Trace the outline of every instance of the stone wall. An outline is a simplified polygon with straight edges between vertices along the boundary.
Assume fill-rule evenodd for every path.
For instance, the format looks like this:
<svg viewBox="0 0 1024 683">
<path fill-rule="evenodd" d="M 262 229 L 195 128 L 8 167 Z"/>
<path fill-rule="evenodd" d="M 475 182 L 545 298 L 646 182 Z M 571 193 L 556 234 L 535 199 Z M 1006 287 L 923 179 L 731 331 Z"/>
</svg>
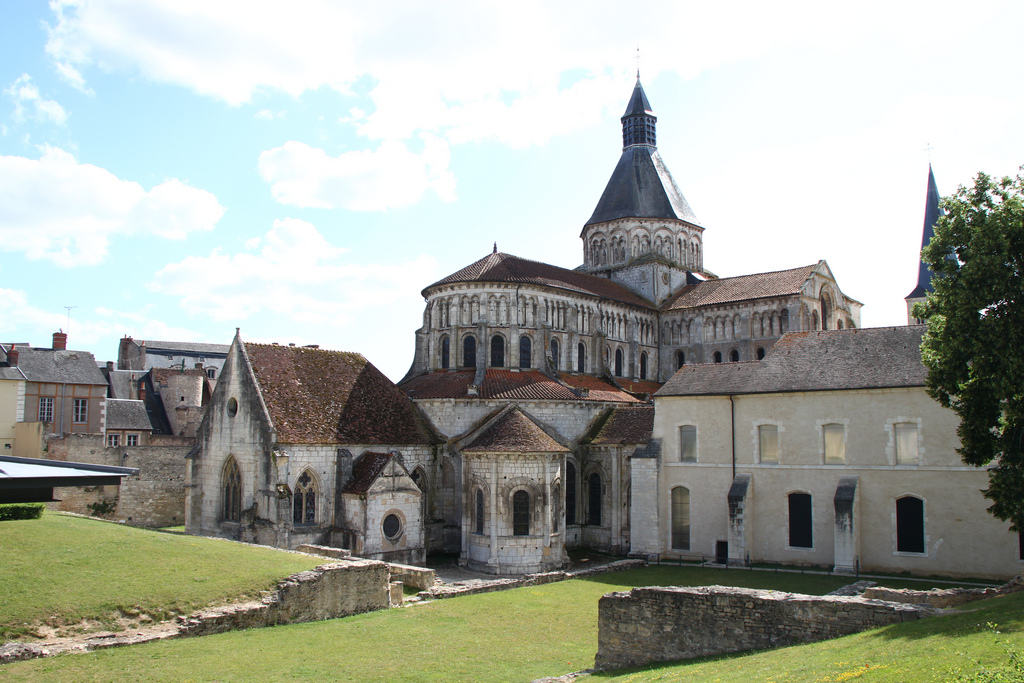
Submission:
<svg viewBox="0 0 1024 683">
<path fill-rule="evenodd" d="M 139 468 L 139 474 L 123 478 L 120 486 L 67 487 L 54 489 L 54 497 L 60 500 L 56 505 L 57 509 L 84 514 L 95 514 L 96 505 L 111 507 L 111 511 L 104 516 L 123 520 L 135 526 L 157 527 L 181 525 L 184 521 L 186 455 L 192 447 L 194 441 L 178 437 L 154 436 L 146 446 L 107 448 L 102 435 L 69 435 L 48 440 L 46 456 L 50 459 L 95 464 Z"/>
<path fill-rule="evenodd" d="M 274 593 L 261 601 L 205 610 L 180 619 L 180 635 L 205 635 L 239 629 L 322 620 L 382 609 L 389 607 L 389 569 L 385 563 L 371 560 L 353 560 L 319 566 L 315 569 L 294 574 L 279 582 Z"/>
<path fill-rule="evenodd" d="M 784 646 L 833 638 L 889 624 L 921 618 L 932 613 L 929 608 L 854 597 L 818 596 L 718 586 L 700 587 L 648 587 L 603 595 L 599 603 L 599 645 L 594 668 L 605 670 Z"/>
</svg>

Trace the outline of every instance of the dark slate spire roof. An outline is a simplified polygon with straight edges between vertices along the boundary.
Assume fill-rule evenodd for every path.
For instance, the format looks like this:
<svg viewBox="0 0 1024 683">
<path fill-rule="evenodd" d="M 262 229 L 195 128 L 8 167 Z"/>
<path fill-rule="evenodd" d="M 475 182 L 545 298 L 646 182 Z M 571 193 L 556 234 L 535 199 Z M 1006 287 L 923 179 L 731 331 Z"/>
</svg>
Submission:
<svg viewBox="0 0 1024 683">
<path fill-rule="evenodd" d="M 940 198 L 931 165 L 929 163 L 929 168 L 926 203 L 921 249 L 929 244 L 934 235 L 934 227 L 940 215 L 939 202 Z M 931 282 L 932 272 L 926 263 L 922 259 L 919 264 L 919 275 L 917 284 L 913 291 L 904 298 L 908 299 L 921 298 L 933 290 Z"/>
<path fill-rule="evenodd" d="M 638 79 L 622 119 L 623 152 L 587 225 L 623 218 L 661 218 L 678 219 L 699 225 L 698 220 L 676 184 L 656 149 L 656 118 L 653 114 L 648 100 Z"/>
</svg>

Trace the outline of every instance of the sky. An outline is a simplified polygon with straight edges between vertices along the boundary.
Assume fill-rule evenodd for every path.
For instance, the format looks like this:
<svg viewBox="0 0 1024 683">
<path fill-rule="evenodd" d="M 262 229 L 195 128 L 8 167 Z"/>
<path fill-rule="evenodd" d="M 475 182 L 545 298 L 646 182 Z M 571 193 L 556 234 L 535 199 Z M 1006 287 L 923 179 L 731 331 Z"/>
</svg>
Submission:
<svg viewBox="0 0 1024 683">
<path fill-rule="evenodd" d="M 231 343 L 236 326 L 247 341 L 306 344 L 361 353 L 396 382 L 408 371 L 423 310 L 422 288 L 486 255 L 493 249 L 570 268 L 583 262 L 580 235 L 621 152 L 621 121 L 638 70 L 658 121 L 659 151 L 704 228 L 705 268 L 722 277 L 828 262 L 843 292 L 863 303 L 862 327 L 905 324 L 905 297 L 915 285 L 929 162 L 944 196 L 978 174 L 1013 175 L 1024 161 L 1024 66 L 1018 50 L 1024 2 L 542 2 L 348 3 L 323 0 L 52 0 L 49 4 L 16 0 L 0 5 L 0 340 L 47 346 L 58 328 L 69 333 L 69 347 L 94 353 L 98 361 L 115 360 L 119 338 Z"/>
</svg>

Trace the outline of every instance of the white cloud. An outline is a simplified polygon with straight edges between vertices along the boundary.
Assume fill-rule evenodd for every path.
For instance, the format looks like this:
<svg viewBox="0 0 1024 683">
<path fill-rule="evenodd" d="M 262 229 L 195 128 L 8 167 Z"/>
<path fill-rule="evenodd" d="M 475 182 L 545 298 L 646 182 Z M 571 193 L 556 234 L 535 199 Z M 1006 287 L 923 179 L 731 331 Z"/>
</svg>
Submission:
<svg viewBox="0 0 1024 683">
<path fill-rule="evenodd" d="M 406 262 L 370 263 L 329 242 L 312 224 L 296 218 L 276 219 L 267 234 L 247 242 L 241 251 L 229 252 L 217 247 L 206 256 L 191 256 L 162 268 L 148 285 L 152 291 L 179 298 L 181 307 L 193 314 L 249 329 L 246 339 L 267 338 L 271 340 L 317 343 L 333 348 L 362 351 L 385 359 L 380 368 L 393 377 L 403 370 L 400 362 L 387 366 L 396 357 L 405 359 L 410 352 L 408 335 L 385 335 L 389 338 L 378 340 L 373 330 L 392 329 L 396 320 L 417 320 L 423 301 L 409 295 L 437 277 L 437 263 L 431 256 L 421 256 Z M 374 349 L 367 348 L 367 338 L 375 339 Z M 290 335 L 290 339 L 281 340 L 281 334 Z"/>
<path fill-rule="evenodd" d="M 418 202 L 429 189 L 444 201 L 453 201 L 455 194 L 455 179 L 448 167 L 450 155 L 447 143 L 434 136 L 424 135 L 422 142 L 422 152 L 412 152 L 404 142 L 392 140 L 383 141 L 376 149 L 348 151 L 336 156 L 301 142 L 291 141 L 279 147 L 265 151 L 259 156 L 259 171 L 264 180 L 271 184 L 272 195 L 283 204 L 302 207 L 335 208 L 369 211 L 406 206 Z"/>
<path fill-rule="evenodd" d="M 42 98 L 38 89 L 28 74 L 22 74 L 3 92 L 12 98 L 15 106 L 13 117 L 16 122 L 23 122 L 30 119 L 37 121 L 51 122 L 57 125 L 64 125 L 69 115 L 58 102 Z"/>
<path fill-rule="evenodd" d="M 39 159 L 0 155 L 0 251 L 23 252 L 28 259 L 47 259 L 61 266 L 94 265 L 103 261 L 110 238 L 119 235 L 151 234 L 171 239 L 180 239 L 190 232 L 211 230 L 225 212 L 213 194 L 172 178 L 148 190 L 136 182 L 121 179 L 106 169 L 78 162 L 66 151 L 48 146 Z"/>
</svg>

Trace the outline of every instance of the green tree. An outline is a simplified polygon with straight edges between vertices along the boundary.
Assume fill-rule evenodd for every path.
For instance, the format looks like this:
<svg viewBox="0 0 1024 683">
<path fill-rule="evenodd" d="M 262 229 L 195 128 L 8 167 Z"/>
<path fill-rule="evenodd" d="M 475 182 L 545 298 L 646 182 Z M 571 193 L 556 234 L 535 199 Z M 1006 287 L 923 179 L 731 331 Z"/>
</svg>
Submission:
<svg viewBox="0 0 1024 683">
<path fill-rule="evenodd" d="M 983 495 L 992 501 L 988 511 L 999 519 L 1009 521 L 1015 530 L 1024 530 L 1024 166 L 1015 178 L 994 179 L 980 172 L 972 187 L 960 187 L 954 197 L 943 200 L 944 215 L 938 221 L 932 241 L 921 253 L 932 271 L 933 294 L 915 308 L 915 315 L 928 321 L 922 349 L 924 363 L 928 369 L 928 393 L 941 404 L 954 410 L 961 418 L 958 434 L 962 443 L 958 451 L 965 463 L 976 466 L 990 465 L 989 484 Z"/>
</svg>

